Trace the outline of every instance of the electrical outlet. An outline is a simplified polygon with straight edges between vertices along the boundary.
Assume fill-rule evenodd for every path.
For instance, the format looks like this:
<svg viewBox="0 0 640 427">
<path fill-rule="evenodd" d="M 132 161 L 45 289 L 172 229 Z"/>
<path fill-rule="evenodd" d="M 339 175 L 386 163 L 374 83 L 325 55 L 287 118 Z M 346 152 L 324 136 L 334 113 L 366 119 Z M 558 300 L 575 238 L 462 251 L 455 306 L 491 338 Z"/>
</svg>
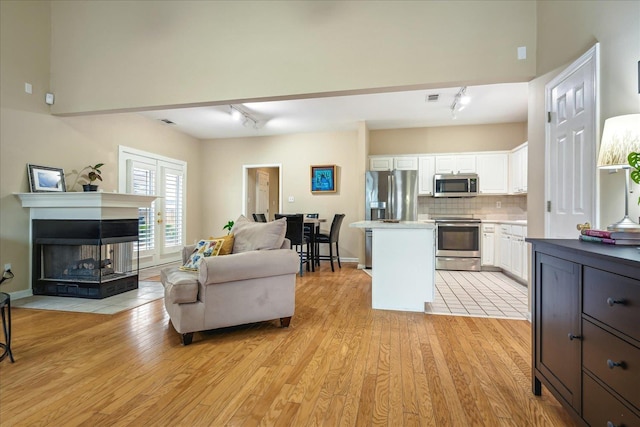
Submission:
<svg viewBox="0 0 640 427">
<path fill-rule="evenodd" d="M 4 265 L 4 271 L 11 270 L 11 265 L 12 264 L 8 263 Z"/>
<path fill-rule="evenodd" d="M 288 198 L 288 202 L 290 202 L 290 203 L 294 202 L 295 199 L 294 196 L 289 196 Z"/>
<path fill-rule="evenodd" d="M 501 201 L 497 201 L 496 204 L 496 208 L 501 208 Z"/>
</svg>

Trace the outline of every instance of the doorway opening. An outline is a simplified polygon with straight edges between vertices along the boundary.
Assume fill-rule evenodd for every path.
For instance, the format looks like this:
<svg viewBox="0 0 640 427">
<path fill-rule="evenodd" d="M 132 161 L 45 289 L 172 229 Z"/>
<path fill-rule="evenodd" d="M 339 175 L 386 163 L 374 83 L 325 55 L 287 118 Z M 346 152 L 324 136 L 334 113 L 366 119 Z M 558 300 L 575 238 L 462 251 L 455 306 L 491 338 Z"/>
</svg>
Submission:
<svg viewBox="0 0 640 427">
<path fill-rule="evenodd" d="M 243 165 L 243 204 L 242 209 L 243 213 L 246 217 L 251 218 L 253 213 L 264 213 L 268 221 L 273 220 L 275 214 L 282 211 L 282 200 L 281 195 L 282 193 L 281 164 L 263 164 L 261 165 Z"/>
</svg>

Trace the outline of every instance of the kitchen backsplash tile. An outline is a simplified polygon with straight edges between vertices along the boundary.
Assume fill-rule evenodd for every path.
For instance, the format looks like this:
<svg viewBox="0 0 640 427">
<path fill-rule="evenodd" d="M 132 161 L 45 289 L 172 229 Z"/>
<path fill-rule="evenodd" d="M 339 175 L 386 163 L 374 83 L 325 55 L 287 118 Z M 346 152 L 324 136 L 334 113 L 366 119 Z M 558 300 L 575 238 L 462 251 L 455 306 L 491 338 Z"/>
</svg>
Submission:
<svg viewBox="0 0 640 427">
<path fill-rule="evenodd" d="M 448 198 L 418 197 L 418 214 L 423 218 L 426 214 L 430 218 L 441 216 L 468 216 L 473 215 L 474 218 L 486 219 L 522 220 L 527 219 L 527 199 L 526 195 L 518 195 L 514 196 L 481 196 L 469 198 Z M 500 208 L 496 207 L 499 202 Z"/>
</svg>

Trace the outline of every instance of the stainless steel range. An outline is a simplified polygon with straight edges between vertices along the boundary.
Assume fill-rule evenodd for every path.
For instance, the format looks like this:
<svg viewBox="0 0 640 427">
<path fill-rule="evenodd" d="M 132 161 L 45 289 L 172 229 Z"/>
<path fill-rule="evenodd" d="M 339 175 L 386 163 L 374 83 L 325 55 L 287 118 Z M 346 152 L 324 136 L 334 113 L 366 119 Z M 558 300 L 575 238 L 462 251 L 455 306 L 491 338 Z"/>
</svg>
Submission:
<svg viewBox="0 0 640 427">
<path fill-rule="evenodd" d="M 478 219 L 466 218 L 436 218 L 436 270 L 443 270 L 481 271 L 481 246 L 480 242 L 481 230 L 481 221 Z"/>
</svg>

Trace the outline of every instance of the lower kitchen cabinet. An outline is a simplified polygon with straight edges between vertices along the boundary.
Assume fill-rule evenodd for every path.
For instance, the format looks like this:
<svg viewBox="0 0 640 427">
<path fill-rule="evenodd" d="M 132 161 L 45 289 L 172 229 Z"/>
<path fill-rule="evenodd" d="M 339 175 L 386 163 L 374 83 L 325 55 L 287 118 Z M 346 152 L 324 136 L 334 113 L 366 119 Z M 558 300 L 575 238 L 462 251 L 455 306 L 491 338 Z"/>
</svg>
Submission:
<svg viewBox="0 0 640 427">
<path fill-rule="evenodd" d="M 541 395 L 543 384 L 579 422 L 593 426 L 640 426 L 640 394 L 637 389 L 640 382 L 640 278 L 640 251 L 634 247 L 619 247 L 572 240 L 546 239 L 526 239 L 533 245 L 532 258 L 532 387 L 534 395 Z"/>
<path fill-rule="evenodd" d="M 493 266 L 495 262 L 494 256 L 495 250 L 495 224 L 482 224 L 482 236 L 481 259 L 481 264 L 485 266 Z"/>
</svg>

